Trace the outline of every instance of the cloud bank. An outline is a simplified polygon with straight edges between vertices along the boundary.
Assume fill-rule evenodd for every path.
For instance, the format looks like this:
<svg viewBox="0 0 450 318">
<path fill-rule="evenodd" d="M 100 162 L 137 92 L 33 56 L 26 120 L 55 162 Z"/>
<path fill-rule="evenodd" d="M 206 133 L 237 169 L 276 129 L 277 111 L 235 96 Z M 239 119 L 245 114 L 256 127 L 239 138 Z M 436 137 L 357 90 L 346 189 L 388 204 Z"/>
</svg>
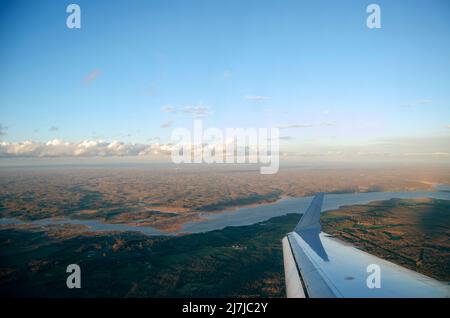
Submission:
<svg viewBox="0 0 450 318">
<path fill-rule="evenodd" d="M 439 159 L 447 162 L 450 157 L 450 135 L 430 138 L 392 138 L 352 145 L 341 143 L 337 139 L 333 142 L 303 142 L 299 140 L 288 143 L 280 149 L 280 155 L 299 159 L 313 157 L 322 157 L 332 160 L 372 160 L 376 161 L 387 160 L 432 160 Z M 55 139 L 45 142 L 30 141 L 14 142 L 0 142 L 0 158 L 40 158 L 73 157 L 77 158 L 88 157 L 123 157 L 170 156 L 174 147 L 174 143 L 159 143 L 159 138 L 152 138 L 154 142 L 144 143 L 136 143 L 116 141 L 88 140 L 74 142 Z M 224 144 L 220 143 L 215 145 L 217 152 L 224 148 Z M 282 136 L 279 140 L 293 140 L 292 136 Z M 207 144 L 213 146 L 215 142 L 208 142 Z M 226 139 L 223 143 L 229 143 Z"/>
<path fill-rule="evenodd" d="M 78 142 L 69 142 L 56 139 L 44 143 L 32 141 L 16 142 L 0 142 L 0 157 L 100 157 L 123 156 L 141 156 L 161 154 L 170 154 L 172 150 L 172 144 L 139 144 L 127 143 L 116 141 L 109 142 L 100 140 L 89 140 Z"/>
</svg>

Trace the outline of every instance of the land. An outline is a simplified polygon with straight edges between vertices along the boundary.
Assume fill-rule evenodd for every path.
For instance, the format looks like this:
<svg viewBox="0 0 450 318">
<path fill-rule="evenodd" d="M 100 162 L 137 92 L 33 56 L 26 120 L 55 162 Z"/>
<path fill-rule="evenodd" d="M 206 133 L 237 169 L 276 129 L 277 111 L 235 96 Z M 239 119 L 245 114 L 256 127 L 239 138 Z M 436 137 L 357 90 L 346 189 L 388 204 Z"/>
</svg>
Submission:
<svg viewBox="0 0 450 318">
<path fill-rule="evenodd" d="M 249 226 L 231 227 L 206 233 L 177 236 L 148 236 L 134 232 L 81 232 L 77 225 L 56 226 L 5 226 L 0 229 L 0 297 L 285 297 L 281 238 L 294 228 L 301 216 L 297 214 L 289 214 Z M 450 244 L 448 239 L 450 234 L 450 201 L 427 199 L 393 199 L 361 205 L 348 206 L 324 213 L 322 217 L 323 230 L 368 252 L 398 264 L 447 282 L 450 277 Z M 67 276 L 66 266 L 74 263 L 80 265 L 82 277 L 82 289 L 68 289 L 65 284 Z"/>
<path fill-rule="evenodd" d="M 450 281 L 450 200 L 422 199 L 395 199 L 373 202 L 369 204 L 346 206 L 334 211 L 329 211 L 322 216 L 323 231 L 350 243 L 367 252 L 405 267 L 442 281 Z"/>
<path fill-rule="evenodd" d="M 149 237 L 135 232 L 119 233 L 95 233 L 81 234 L 70 226 L 62 229 L 58 227 L 22 229 L 0 229 L 0 297 L 285 297 L 281 239 L 298 221 L 300 215 L 290 215 L 272 219 L 255 225 L 240 227 L 229 227 L 222 230 L 176 237 L 170 236 Z M 66 284 L 66 266 L 73 263 L 77 264 L 81 267 L 82 289 L 67 289 Z"/>
<path fill-rule="evenodd" d="M 433 191 L 436 184 L 445 183 L 450 185 L 450 169 L 443 167 L 432 167 L 428 166 L 414 167 L 405 166 L 364 168 L 352 167 L 284 167 L 276 175 L 260 175 L 258 167 L 242 166 L 199 167 L 195 166 L 156 167 L 75 167 L 0 168 L 0 217 L 16 218 L 25 221 L 49 218 L 93 219 L 108 223 L 116 223 L 141 226 L 151 226 L 163 231 L 169 232 L 179 229 L 183 223 L 201 220 L 203 212 L 218 213 L 244 206 L 273 202 L 286 197 L 297 197 L 311 195 L 319 191 L 335 193 L 382 191 Z"/>
<path fill-rule="evenodd" d="M 287 215 L 249 226 L 231 227 L 217 231 L 179 236 L 147 236 L 138 232 L 96 232 L 82 225 L 69 224 L 40 226 L 27 221 L 51 218 L 91 219 L 111 223 L 154 227 L 169 234 L 185 223 L 202 219 L 204 213 L 220 213 L 243 206 L 273 202 L 282 198 L 310 195 L 318 191 L 333 193 L 384 191 L 434 191 L 436 184 L 450 184 L 450 169 L 435 167 L 393 167 L 373 168 L 285 167 L 277 175 L 261 175 L 258 168 L 249 166 L 216 168 L 194 167 L 57 167 L 0 168 L 0 218 L 15 218 L 26 222 L 22 224 L 0 225 L 0 296 L 78 297 L 281 297 L 285 295 L 282 263 L 281 238 L 295 226 L 300 215 Z M 450 280 L 449 201 L 428 200 L 393 200 L 346 207 L 324 214 L 323 219 L 324 230 L 369 252 L 441 280 Z M 66 266 L 73 263 L 82 267 L 82 289 L 69 290 L 66 286 Z"/>
</svg>

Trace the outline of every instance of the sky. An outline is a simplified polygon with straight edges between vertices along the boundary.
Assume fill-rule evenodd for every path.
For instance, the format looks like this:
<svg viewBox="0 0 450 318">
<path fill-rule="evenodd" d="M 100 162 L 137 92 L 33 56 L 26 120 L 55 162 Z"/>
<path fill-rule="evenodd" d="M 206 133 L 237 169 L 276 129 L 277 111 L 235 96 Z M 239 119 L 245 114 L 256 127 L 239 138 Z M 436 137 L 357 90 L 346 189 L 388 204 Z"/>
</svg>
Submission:
<svg viewBox="0 0 450 318">
<path fill-rule="evenodd" d="M 0 156 L 54 156 L 71 154 L 75 156 L 94 155 L 106 156 L 147 154 L 154 150 L 165 151 L 174 127 L 192 128 L 194 119 L 202 119 L 204 127 L 256 127 L 279 127 L 283 152 L 295 158 L 325 156 L 338 160 L 357 157 L 378 160 L 382 157 L 427 160 L 450 160 L 450 2 L 444 0 L 366 1 L 348 0 L 338 1 L 201 0 L 115 1 L 98 0 L 80 1 L 41 1 L 3 0 L 0 4 Z M 72 2 L 81 7 L 81 29 L 68 29 L 66 8 Z M 381 29 L 368 29 L 366 8 L 372 2 L 381 7 Z"/>
</svg>

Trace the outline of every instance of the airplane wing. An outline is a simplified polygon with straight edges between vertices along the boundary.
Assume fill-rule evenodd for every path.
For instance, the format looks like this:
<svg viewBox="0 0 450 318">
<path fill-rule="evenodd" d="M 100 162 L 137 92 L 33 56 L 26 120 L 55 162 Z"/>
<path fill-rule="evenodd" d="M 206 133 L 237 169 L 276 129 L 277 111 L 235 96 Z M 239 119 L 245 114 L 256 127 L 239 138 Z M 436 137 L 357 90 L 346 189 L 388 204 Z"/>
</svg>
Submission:
<svg viewBox="0 0 450 318">
<path fill-rule="evenodd" d="M 324 193 L 318 193 L 292 233 L 287 234 L 282 241 L 287 297 L 294 298 L 316 297 L 323 298 L 346 297 L 358 298 L 389 297 L 413 298 L 418 297 L 431 297 L 435 298 L 450 297 L 450 286 L 431 278 L 387 261 L 360 250 L 321 231 L 319 219 L 324 197 Z"/>
</svg>

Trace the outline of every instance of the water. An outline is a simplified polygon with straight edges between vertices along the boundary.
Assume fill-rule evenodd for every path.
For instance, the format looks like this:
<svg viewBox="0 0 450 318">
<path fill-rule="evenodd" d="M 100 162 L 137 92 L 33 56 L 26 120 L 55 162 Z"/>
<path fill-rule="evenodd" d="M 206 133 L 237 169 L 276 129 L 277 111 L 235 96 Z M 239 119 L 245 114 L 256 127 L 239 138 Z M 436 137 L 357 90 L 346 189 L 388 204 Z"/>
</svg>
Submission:
<svg viewBox="0 0 450 318">
<path fill-rule="evenodd" d="M 435 188 L 439 191 L 450 192 L 450 185 L 442 184 L 438 184 L 440 185 L 436 185 Z"/>
<path fill-rule="evenodd" d="M 198 222 L 193 222 L 184 224 L 180 231 L 193 233 L 204 232 L 223 228 L 227 226 L 238 226 L 249 225 L 264 221 L 277 216 L 282 216 L 291 213 L 303 213 L 310 204 L 312 197 L 302 197 L 298 198 L 290 198 L 281 200 L 275 203 L 249 207 L 240 208 L 234 211 L 228 211 L 223 213 L 206 215 L 207 220 Z M 345 205 L 363 204 L 380 200 L 387 200 L 393 198 L 400 198 L 404 199 L 411 198 L 429 198 L 450 200 L 450 192 L 372 192 L 368 193 L 332 194 L 325 195 L 322 211 L 333 210 Z"/>
<path fill-rule="evenodd" d="M 68 218 L 60 219 L 50 218 L 32 221 L 23 221 L 13 218 L 0 218 L 0 225 L 13 225 L 30 224 L 45 227 L 51 225 L 66 225 L 64 224 L 80 225 L 88 227 L 89 231 L 107 232 L 114 231 L 124 232 L 129 231 L 135 231 L 140 232 L 147 235 L 170 235 L 169 234 L 161 232 L 155 228 L 149 227 L 129 226 L 131 225 L 120 224 L 104 223 L 100 221 L 96 220 L 89 220 L 67 219 Z"/>
<path fill-rule="evenodd" d="M 228 226 L 240 226 L 249 225 L 264 221 L 277 216 L 282 216 L 291 213 L 303 213 L 310 204 L 312 197 L 300 197 L 283 199 L 274 203 L 240 208 L 230 211 L 225 211 L 221 213 L 203 213 L 202 217 L 206 220 L 186 223 L 177 231 L 169 233 L 165 233 L 151 227 L 135 226 L 120 224 L 114 224 L 106 223 L 96 220 L 54 219 L 45 219 L 28 222 L 24 222 L 16 219 L 6 218 L 0 218 L 0 225 L 25 224 L 30 224 L 41 226 L 70 224 L 87 226 L 89 231 L 97 231 L 101 232 L 110 231 L 136 231 L 148 235 L 172 235 L 190 233 L 199 233 L 222 229 Z M 338 194 L 329 194 L 325 195 L 323 207 L 323 211 L 336 209 L 344 205 L 365 204 L 373 201 L 386 200 L 393 198 L 400 198 L 404 199 L 413 198 L 429 198 L 450 200 L 449 186 L 438 186 L 441 191 L 433 192 L 381 192 Z"/>
</svg>

